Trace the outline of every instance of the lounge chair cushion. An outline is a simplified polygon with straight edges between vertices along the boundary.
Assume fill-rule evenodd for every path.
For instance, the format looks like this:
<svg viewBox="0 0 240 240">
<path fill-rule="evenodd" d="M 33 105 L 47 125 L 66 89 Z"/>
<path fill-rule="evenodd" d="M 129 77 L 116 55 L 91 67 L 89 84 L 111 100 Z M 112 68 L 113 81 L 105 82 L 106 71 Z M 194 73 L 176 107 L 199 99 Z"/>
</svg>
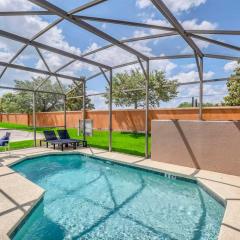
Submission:
<svg viewBox="0 0 240 240">
<path fill-rule="evenodd" d="M 61 140 L 62 139 L 70 139 L 70 138 L 69 134 L 67 130 L 58 130 L 58 134 Z"/>
<path fill-rule="evenodd" d="M 46 130 L 48 131 L 43 131 L 45 138 L 47 141 L 58 140 L 58 139 L 54 131 L 52 130 Z"/>
</svg>

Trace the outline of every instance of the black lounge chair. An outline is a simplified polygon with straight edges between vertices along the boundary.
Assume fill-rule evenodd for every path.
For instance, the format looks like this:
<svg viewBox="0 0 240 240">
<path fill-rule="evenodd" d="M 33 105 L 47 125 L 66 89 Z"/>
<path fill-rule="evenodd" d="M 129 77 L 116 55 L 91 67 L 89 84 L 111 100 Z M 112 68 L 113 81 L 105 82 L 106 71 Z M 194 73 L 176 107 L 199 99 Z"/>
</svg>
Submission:
<svg viewBox="0 0 240 240">
<path fill-rule="evenodd" d="M 83 147 L 87 147 L 87 142 L 86 140 L 74 139 L 70 138 L 69 134 L 67 130 L 63 129 L 64 130 L 57 130 L 59 136 L 61 140 L 69 140 L 76 143 L 78 147 L 80 143 L 81 143 Z"/>
<path fill-rule="evenodd" d="M 46 146 L 48 147 L 49 142 L 51 145 L 52 143 L 54 150 L 56 145 L 57 145 L 61 146 L 61 150 L 63 151 L 63 147 L 64 145 L 67 146 L 68 144 L 72 144 L 74 149 L 76 149 L 76 147 L 77 143 L 74 141 L 69 140 L 71 139 L 67 140 L 69 139 L 58 139 L 54 131 L 52 130 L 45 130 L 47 131 L 43 131 L 45 138 L 45 140 L 41 140 L 40 143 L 40 147 L 42 142 L 42 141 L 46 142 Z"/>
</svg>

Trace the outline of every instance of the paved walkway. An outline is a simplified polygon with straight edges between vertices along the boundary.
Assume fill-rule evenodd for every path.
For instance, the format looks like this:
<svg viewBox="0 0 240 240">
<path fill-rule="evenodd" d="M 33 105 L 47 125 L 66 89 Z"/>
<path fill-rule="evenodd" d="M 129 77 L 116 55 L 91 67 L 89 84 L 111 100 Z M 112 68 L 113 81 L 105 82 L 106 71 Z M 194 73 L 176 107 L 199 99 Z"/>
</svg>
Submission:
<svg viewBox="0 0 240 240">
<path fill-rule="evenodd" d="M 10 132 L 11 133 L 10 140 L 12 142 L 27 140 L 33 140 L 34 138 L 34 133 L 32 132 L 24 131 L 20 130 L 16 130 L 0 128 L 0 137 L 2 137 L 6 132 Z M 37 139 L 39 139 L 43 138 L 43 135 L 38 133 L 37 134 Z"/>
<path fill-rule="evenodd" d="M 208 192 L 224 203 L 226 209 L 219 236 L 219 240 L 240 240 L 240 177 L 213 172 L 163 163 L 154 161 L 140 157 L 114 152 L 110 152 L 99 149 L 86 148 L 82 149 L 74 150 L 74 152 L 79 152 L 84 154 L 97 156 L 112 161 L 120 162 L 129 165 L 157 171 L 169 173 L 175 175 L 182 176 L 186 178 L 196 179 L 198 183 L 202 185 Z M 40 187 L 21 176 L 9 168 L 8 166 L 25 158 L 35 156 L 41 154 L 45 154 L 61 152 L 58 150 L 43 148 L 30 148 L 27 149 L 12 151 L 10 155 L 6 153 L 6 154 L 0 156 L 0 161 L 1 165 L 0 170 L 0 239 L 3 234 L 8 235 L 14 230 L 21 221 L 29 212 L 32 207 L 42 198 L 44 191 Z"/>
</svg>

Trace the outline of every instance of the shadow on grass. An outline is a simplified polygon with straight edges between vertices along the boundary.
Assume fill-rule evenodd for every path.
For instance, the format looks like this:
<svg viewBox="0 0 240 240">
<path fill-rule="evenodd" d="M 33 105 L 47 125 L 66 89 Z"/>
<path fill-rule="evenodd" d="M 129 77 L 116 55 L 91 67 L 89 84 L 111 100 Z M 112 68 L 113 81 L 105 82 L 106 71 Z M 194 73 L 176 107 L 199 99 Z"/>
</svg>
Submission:
<svg viewBox="0 0 240 240">
<path fill-rule="evenodd" d="M 125 149 L 114 147 L 112 148 L 114 152 L 115 151 L 120 152 L 132 155 L 143 156 L 145 155 L 144 152 L 136 150 Z"/>
<path fill-rule="evenodd" d="M 135 138 L 136 139 L 145 137 L 145 134 L 144 133 L 130 132 L 119 132 L 119 134 L 124 136 L 128 136 L 132 138 Z M 151 136 L 149 133 L 149 138 Z"/>
<path fill-rule="evenodd" d="M 117 152 L 124 153 L 132 155 L 140 156 L 144 156 L 145 154 L 144 155 L 144 150 L 142 151 L 127 149 L 116 147 L 112 147 L 112 150 Z M 104 146 L 96 144 L 90 144 L 91 147 L 93 147 L 101 149 L 108 150 L 108 146 Z"/>
</svg>

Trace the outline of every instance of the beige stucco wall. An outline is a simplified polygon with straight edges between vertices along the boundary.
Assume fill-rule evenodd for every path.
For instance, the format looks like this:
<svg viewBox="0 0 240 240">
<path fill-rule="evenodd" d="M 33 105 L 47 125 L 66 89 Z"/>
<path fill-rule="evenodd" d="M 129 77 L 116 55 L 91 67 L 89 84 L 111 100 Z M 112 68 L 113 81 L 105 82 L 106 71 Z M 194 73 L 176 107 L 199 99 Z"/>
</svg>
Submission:
<svg viewBox="0 0 240 240">
<path fill-rule="evenodd" d="M 151 157 L 153 160 L 185 166 L 225 173 L 240 176 L 240 122 L 226 121 L 219 122 L 215 121 L 186 121 L 178 120 L 180 121 L 162 120 L 152 120 L 152 142 Z"/>
</svg>

